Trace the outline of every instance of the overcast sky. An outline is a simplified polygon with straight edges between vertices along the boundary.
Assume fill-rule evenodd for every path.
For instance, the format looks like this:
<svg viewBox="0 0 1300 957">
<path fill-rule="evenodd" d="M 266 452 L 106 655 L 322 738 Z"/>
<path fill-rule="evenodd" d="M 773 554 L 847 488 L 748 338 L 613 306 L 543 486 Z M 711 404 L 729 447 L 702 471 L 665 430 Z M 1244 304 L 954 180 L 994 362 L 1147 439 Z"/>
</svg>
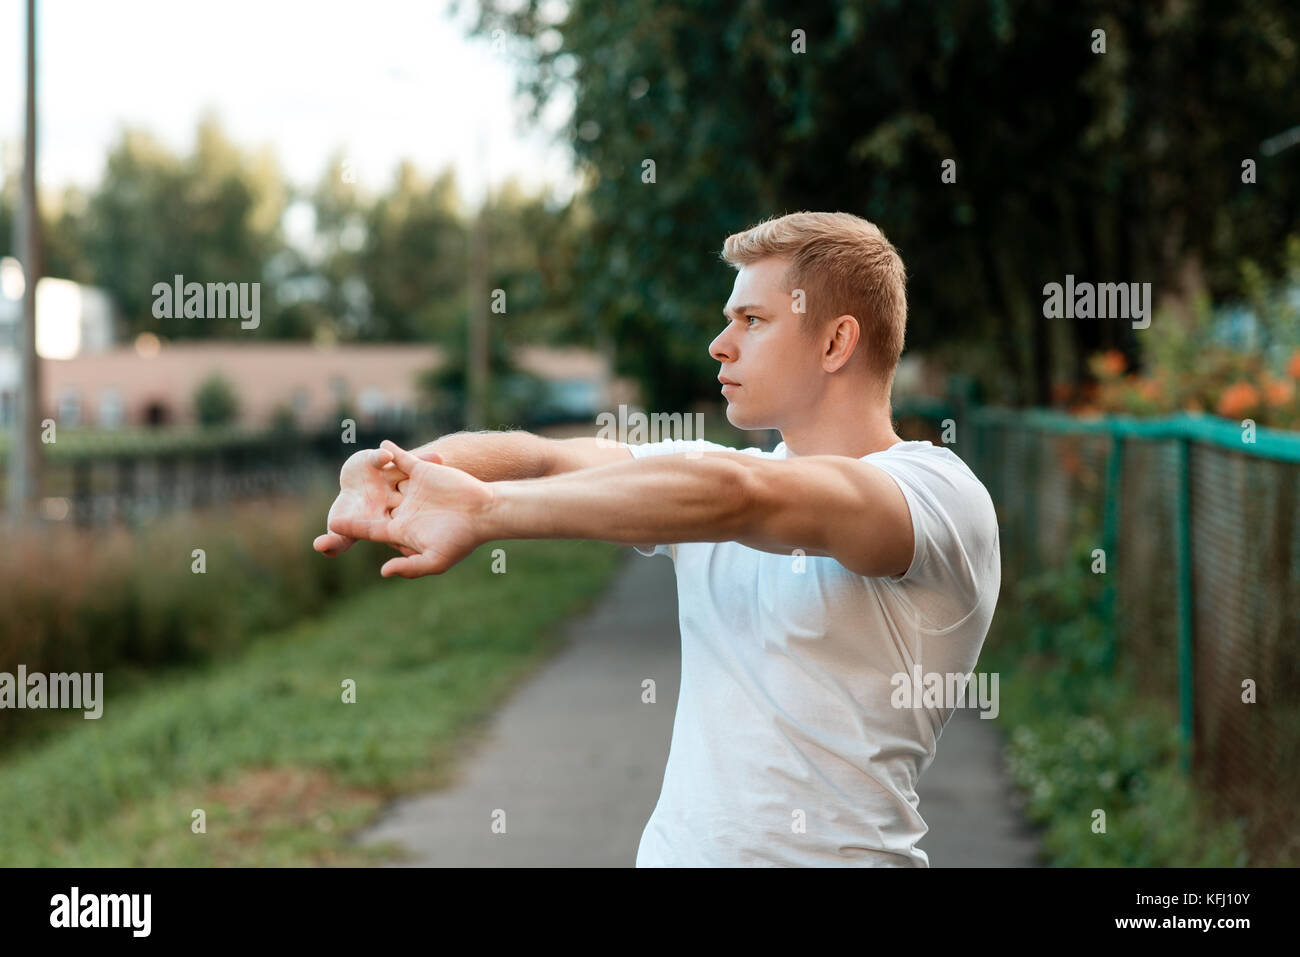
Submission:
<svg viewBox="0 0 1300 957">
<path fill-rule="evenodd" d="M 188 152 L 200 114 L 214 108 L 230 136 L 242 146 L 271 145 L 291 182 L 308 186 L 320 177 L 333 150 L 343 149 L 362 184 L 378 190 L 390 182 L 396 163 L 407 157 L 429 175 L 453 165 L 469 202 L 480 196 L 485 174 L 496 184 L 513 172 L 530 187 L 550 182 L 561 199 L 574 188 L 569 149 L 527 126 L 526 105 L 515 97 L 515 68 L 507 52 L 494 53 L 488 39 L 466 40 L 467 12 L 450 20 L 447 0 L 38 0 L 39 174 L 43 190 L 73 182 L 88 186 L 100 179 L 107 150 L 124 124 L 148 129 L 178 151 Z M 20 150 L 23 120 L 25 0 L 0 0 L 0 142 L 8 158 Z M 556 128 L 572 106 L 558 102 L 545 121 Z"/>
</svg>

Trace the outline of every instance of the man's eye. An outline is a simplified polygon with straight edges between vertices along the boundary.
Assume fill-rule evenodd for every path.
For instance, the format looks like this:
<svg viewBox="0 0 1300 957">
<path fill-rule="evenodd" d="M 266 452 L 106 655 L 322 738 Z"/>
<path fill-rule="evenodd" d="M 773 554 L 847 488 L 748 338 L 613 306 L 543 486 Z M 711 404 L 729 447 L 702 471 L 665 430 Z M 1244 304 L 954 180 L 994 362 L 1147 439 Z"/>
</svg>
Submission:
<svg viewBox="0 0 1300 957">
<path fill-rule="evenodd" d="M 748 320 L 755 320 L 759 319 L 759 317 L 753 316 L 746 316 L 745 318 Z"/>
</svg>

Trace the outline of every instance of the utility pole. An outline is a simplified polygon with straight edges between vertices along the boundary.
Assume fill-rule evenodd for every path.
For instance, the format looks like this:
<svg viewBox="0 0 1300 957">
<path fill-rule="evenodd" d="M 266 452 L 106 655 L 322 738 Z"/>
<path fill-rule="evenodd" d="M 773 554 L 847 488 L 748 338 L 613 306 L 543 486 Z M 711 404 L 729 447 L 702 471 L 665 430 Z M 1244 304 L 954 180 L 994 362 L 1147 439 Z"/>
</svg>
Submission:
<svg viewBox="0 0 1300 957">
<path fill-rule="evenodd" d="M 23 270 L 24 284 L 22 320 L 18 328 L 19 376 L 8 488 L 8 512 L 11 523 L 16 524 L 32 517 L 39 484 L 40 450 L 38 439 L 40 416 L 40 365 L 36 350 L 36 292 L 42 269 L 40 258 L 40 227 L 36 190 L 36 87 L 35 0 L 27 0 L 25 137 L 21 209 L 15 220 L 15 245 Z"/>
<path fill-rule="evenodd" d="M 470 238 L 467 331 L 468 339 L 466 381 L 466 430 L 482 430 L 489 426 L 490 353 L 489 272 L 487 251 L 488 235 L 488 212 L 491 194 L 490 174 L 486 155 L 486 138 L 480 140 L 480 157 L 479 168 L 484 174 L 484 187 L 480 207 L 475 218 Z"/>
</svg>

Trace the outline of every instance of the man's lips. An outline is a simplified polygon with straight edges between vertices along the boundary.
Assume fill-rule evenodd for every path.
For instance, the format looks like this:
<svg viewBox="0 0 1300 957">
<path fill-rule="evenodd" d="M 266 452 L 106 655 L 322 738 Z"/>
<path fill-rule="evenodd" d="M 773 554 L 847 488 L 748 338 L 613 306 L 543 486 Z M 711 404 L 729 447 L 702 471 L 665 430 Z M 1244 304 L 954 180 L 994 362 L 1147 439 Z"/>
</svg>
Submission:
<svg viewBox="0 0 1300 957">
<path fill-rule="evenodd" d="M 729 385 L 732 386 L 738 386 L 741 384 L 723 376 L 719 376 L 718 380 L 724 387 Z"/>
</svg>

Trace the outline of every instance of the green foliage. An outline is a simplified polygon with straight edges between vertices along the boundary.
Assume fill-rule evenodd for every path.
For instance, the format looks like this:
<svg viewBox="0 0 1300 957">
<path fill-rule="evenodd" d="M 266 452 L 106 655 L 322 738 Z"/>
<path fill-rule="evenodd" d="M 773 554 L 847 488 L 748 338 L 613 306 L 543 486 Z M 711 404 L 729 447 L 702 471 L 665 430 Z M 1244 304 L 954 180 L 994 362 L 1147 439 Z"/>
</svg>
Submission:
<svg viewBox="0 0 1300 957">
<path fill-rule="evenodd" d="M 285 403 L 279 403 L 273 411 L 270 430 L 272 435 L 284 439 L 291 439 L 300 432 L 300 425 L 296 414 L 292 407 Z"/>
<path fill-rule="evenodd" d="M 265 264 L 281 246 L 280 221 L 288 194 L 275 162 L 265 154 L 245 154 L 229 141 L 213 118 L 201 121 L 192 154 L 180 158 L 142 131 L 126 131 L 108 156 L 104 178 L 88 199 L 83 218 L 70 226 L 81 232 L 89 281 L 108 290 L 121 312 L 128 336 L 146 330 L 170 337 L 200 338 L 233 334 L 231 328 L 217 320 L 181 317 L 161 319 L 153 317 L 153 286 L 182 274 L 187 282 L 260 282 Z M 262 309 L 274 313 L 273 296 L 262 296 Z"/>
<path fill-rule="evenodd" d="M 504 336 L 492 334 L 489 338 L 489 381 L 486 415 L 490 426 L 526 427 L 532 424 L 532 417 L 543 405 L 547 392 L 546 384 L 541 379 L 520 369 L 513 363 Z M 446 363 L 438 369 L 426 372 L 419 378 L 419 388 L 423 399 L 442 421 L 457 422 L 465 420 L 468 394 L 468 354 L 463 335 L 449 344 Z M 500 317 L 493 315 L 492 320 L 500 323 Z"/>
<path fill-rule="evenodd" d="M 1237 422 L 1248 417 L 1258 425 L 1287 429 L 1300 429 L 1300 304 L 1295 297 L 1300 285 L 1300 233 L 1287 237 L 1284 266 L 1278 275 L 1269 274 L 1259 262 L 1247 259 L 1240 263 L 1244 297 L 1251 309 L 1214 310 L 1207 296 L 1199 296 L 1181 314 L 1168 310 L 1158 311 L 1145 338 L 1145 372 L 1131 372 L 1117 352 L 1094 356 L 1090 362 L 1098 381 L 1097 410 L 1144 416 L 1184 411 L 1213 413 Z"/>
<path fill-rule="evenodd" d="M 193 400 L 196 420 L 205 428 L 229 425 L 237 419 L 239 410 L 239 401 L 230 381 L 218 373 L 213 373 L 196 388 Z"/>
<path fill-rule="evenodd" d="M 1162 715 L 1134 715 L 1132 698 L 1124 706 L 1099 716 L 1057 715 L 1017 726 L 1007 750 L 1008 766 L 1015 783 L 1027 796 L 1027 813 L 1031 820 L 1045 826 L 1044 845 L 1053 865 L 1065 867 L 1239 867 L 1247 865 L 1241 821 L 1211 821 L 1204 806 L 1177 767 L 1177 731 Z M 1097 809 L 1105 813 L 1105 832 L 1094 831 Z"/>
<path fill-rule="evenodd" d="M 1048 399 L 1053 376 L 1086 379 L 1085 357 L 1106 347 L 1137 354 L 1128 324 L 1073 320 L 1065 349 L 1041 314 L 1042 284 L 1070 273 L 1091 281 L 1150 281 L 1162 291 L 1194 257 L 1207 265 L 1210 290 L 1220 297 L 1240 284 L 1233 265 L 1243 254 L 1274 265 L 1282 236 L 1300 224 L 1300 172 L 1286 154 L 1258 157 L 1258 182 L 1242 185 L 1240 164 L 1264 134 L 1288 129 L 1299 115 L 1300 9 L 1284 0 L 1229 6 L 1198 0 L 1178 5 L 945 1 L 859 4 L 743 3 L 721 0 L 674 4 L 572 0 L 560 19 L 548 1 L 478 3 L 480 33 L 502 29 L 531 67 L 523 86 L 541 112 L 554 95 L 575 96 L 571 142 L 590 179 L 591 230 L 579 260 L 583 310 L 603 322 L 620 345 L 622 368 L 651 385 L 650 405 L 678 409 L 705 394 L 717 365 L 706 353 L 733 278 L 716 257 L 726 236 L 769 216 L 801 209 L 846 210 L 876 221 L 898 247 L 911 275 L 909 347 L 923 349 L 969 342 L 996 349 L 1001 362 L 981 362 L 993 400 Z M 1106 29 L 1106 53 L 1091 51 L 1093 29 Z M 956 183 L 940 182 L 941 163 L 956 161 Z M 656 182 L 642 181 L 645 159 L 656 163 Z M 792 49 L 794 30 L 804 31 L 805 53 Z"/>
<path fill-rule="evenodd" d="M 191 154 L 179 156 L 142 130 L 127 130 L 108 155 L 103 180 L 87 194 L 72 188 L 43 207 L 46 273 L 104 287 L 120 309 L 127 338 L 145 330 L 173 339 L 234 335 L 239 325 L 194 318 L 153 317 L 153 285 L 183 275 L 187 281 L 261 282 L 261 320 L 256 331 L 239 333 L 260 338 L 359 341 L 454 341 L 463 328 L 468 304 L 469 251 L 474 221 L 465 210 L 452 172 L 427 180 L 409 163 L 400 164 L 389 188 L 375 196 L 361 190 L 342 156 L 334 156 L 318 183 L 309 191 L 292 190 L 269 154 L 240 151 L 212 118 L 203 119 Z M 510 320 L 497 329 L 512 343 L 590 341 L 594 328 L 572 309 L 583 208 L 581 200 L 561 208 L 509 181 L 496 189 L 484 212 L 480 262 L 488 290 L 503 289 L 508 295 Z M 283 216 L 295 200 L 312 212 L 314 236 L 304 249 L 290 243 L 282 228 Z M 19 178 L 11 168 L 0 189 L 0 251 L 8 254 Z"/>
<path fill-rule="evenodd" d="M 1104 576 L 1091 573 L 1087 535 L 1079 535 L 1064 566 L 1029 577 L 1005 589 L 980 667 L 1001 673 L 1000 717 L 1011 730 L 1006 751 L 1008 768 L 1017 787 L 1026 796 L 1028 817 L 1043 828 L 1043 846 L 1052 865 L 1117 867 L 1244 866 L 1247 862 L 1243 821 L 1214 818 L 1208 802 L 1182 774 L 1179 763 L 1179 729 L 1170 703 L 1145 699 L 1137 692 L 1131 668 L 1140 665 L 1121 660 L 1113 671 L 1108 666 L 1108 624 L 1102 602 Z M 1094 810 L 1105 811 L 1106 832 L 1094 833 Z"/>
</svg>

